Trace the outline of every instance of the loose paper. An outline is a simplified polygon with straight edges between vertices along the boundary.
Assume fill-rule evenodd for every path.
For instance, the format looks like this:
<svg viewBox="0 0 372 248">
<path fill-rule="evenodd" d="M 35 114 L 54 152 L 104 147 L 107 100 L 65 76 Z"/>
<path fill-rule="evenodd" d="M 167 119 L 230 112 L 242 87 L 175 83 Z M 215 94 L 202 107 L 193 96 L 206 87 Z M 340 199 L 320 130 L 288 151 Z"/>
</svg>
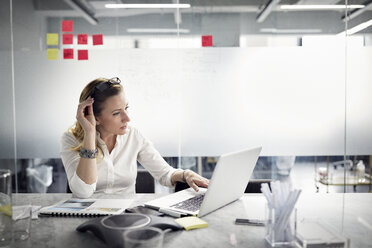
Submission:
<svg viewBox="0 0 372 248">
<path fill-rule="evenodd" d="M 47 49 L 47 52 L 48 60 L 57 60 L 58 58 L 58 49 Z"/>
<path fill-rule="evenodd" d="M 73 34 L 63 34 L 62 37 L 63 43 L 61 44 L 73 44 Z"/>
<path fill-rule="evenodd" d="M 58 33 L 47 33 L 47 45 L 58 45 Z"/>
<path fill-rule="evenodd" d="M 34 219 L 38 219 L 38 216 L 37 211 L 42 207 L 40 206 L 23 205 L 21 206 L 12 206 L 12 214 L 13 212 L 12 219 L 15 221 L 21 219 L 28 218 L 31 214 L 31 218 Z"/>
<path fill-rule="evenodd" d="M 63 49 L 64 59 L 73 59 L 73 49 Z"/>
<path fill-rule="evenodd" d="M 78 60 L 88 60 L 88 50 L 78 50 Z"/>
<path fill-rule="evenodd" d="M 93 41 L 93 45 L 103 45 L 103 35 L 101 34 L 94 34 L 92 35 Z"/>
<path fill-rule="evenodd" d="M 62 21 L 62 32 L 73 32 L 73 21 L 71 20 L 66 20 Z"/>
<path fill-rule="evenodd" d="M 213 45 L 213 39 L 212 35 L 205 35 L 207 36 L 202 36 L 202 47 L 212 47 Z"/>
<path fill-rule="evenodd" d="M 79 34 L 77 35 L 78 43 L 79 44 L 88 44 L 88 34 Z"/>
</svg>

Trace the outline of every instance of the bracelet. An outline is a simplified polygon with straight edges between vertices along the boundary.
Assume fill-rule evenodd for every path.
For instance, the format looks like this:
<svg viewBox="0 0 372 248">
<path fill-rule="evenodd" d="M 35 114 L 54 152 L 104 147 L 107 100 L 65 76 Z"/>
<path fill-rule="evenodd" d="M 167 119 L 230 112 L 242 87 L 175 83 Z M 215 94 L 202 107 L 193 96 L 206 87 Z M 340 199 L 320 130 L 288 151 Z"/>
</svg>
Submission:
<svg viewBox="0 0 372 248">
<path fill-rule="evenodd" d="M 183 170 L 182 176 L 182 180 L 185 184 L 186 183 L 185 176 L 185 171 L 187 170 Z"/>
<path fill-rule="evenodd" d="M 97 156 L 97 148 L 93 150 L 91 150 L 85 149 L 81 147 L 80 149 L 80 153 L 79 154 L 81 158 L 95 159 Z"/>
</svg>

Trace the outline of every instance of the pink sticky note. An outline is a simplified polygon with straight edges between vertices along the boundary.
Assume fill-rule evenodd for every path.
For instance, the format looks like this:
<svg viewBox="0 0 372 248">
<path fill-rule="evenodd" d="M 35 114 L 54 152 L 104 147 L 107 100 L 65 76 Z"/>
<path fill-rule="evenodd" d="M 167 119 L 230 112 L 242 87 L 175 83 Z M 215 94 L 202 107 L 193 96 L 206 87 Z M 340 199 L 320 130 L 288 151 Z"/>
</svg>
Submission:
<svg viewBox="0 0 372 248">
<path fill-rule="evenodd" d="M 73 59 L 73 49 L 63 49 L 63 53 L 64 59 Z"/>
<path fill-rule="evenodd" d="M 202 36 L 202 47 L 209 47 L 213 46 L 213 39 L 212 35 L 205 35 L 207 36 Z"/>
<path fill-rule="evenodd" d="M 62 21 L 62 32 L 73 32 L 73 21 L 71 20 L 66 20 Z"/>
<path fill-rule="evenodd" d="M 88 44 L 88 34 L 79 34 L 77 35 L 78 43 L 79 44 Z"/>
<path fill-rule="evenodd" d="M 73 34 L 63 34 L 62 37 L 62 44 L 73 44 Z"/>
<path fill-rule="evenodd" d="M 103 45 L 103 35 L 101 34 L 94 34 L 92 35 L 93 41 L 93 45 Z"/>
<path fill-rule="evenodd" d="M 88 50 L 78 50 L 78 60 L 88 60 Z"/>
</svg>

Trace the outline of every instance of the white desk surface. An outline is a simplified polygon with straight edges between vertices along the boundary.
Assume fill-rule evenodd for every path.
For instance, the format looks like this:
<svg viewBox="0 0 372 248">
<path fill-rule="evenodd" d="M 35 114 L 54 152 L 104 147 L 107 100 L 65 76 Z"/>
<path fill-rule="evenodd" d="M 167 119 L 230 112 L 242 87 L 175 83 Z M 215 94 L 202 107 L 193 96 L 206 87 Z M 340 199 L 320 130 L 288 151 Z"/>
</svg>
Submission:
<svg viewBox="0 0 372 248">
<path fill-rule="evenodd" d="M 184 231 L 170 232 L 165 235 L 164 248 L 171 247 L 199 247 L 270 247 L 264 240 L 265 229 L 262 227 L 234 225 L 235 218 L 252 218 L 265 216 L 265 202 L 261 194 L 246 194 L 240 199 L 202 218 L 210 224 L 207 228 Z M 298 213 L 298 219 L 304 218 L 309 219 L 320 219 L 331 225 L 350 239 L 352 248 L 372 247 L 372 194 L 362 193 L 352 193 L 348 194 L 302 194 L 297 205 Z M 91 234 L 76 232 L 76 227 L 89 219 L 81 217 L 39 217 L 39 220 L 32 220 L 32 228 L 30 237 L 27 241 L 14 243 L 12 247 L 106 247 L 106 245 Z M 71 197 L 71 194 L 13 194 L 13 201 L 19 204 L 30 203 L 34 205 L 46 206 Z M 134 199 L 133 206 L 138 205 L 159 196 L 155 194 L 138 194 L 136 195 L 96 195 L 92 198 L 129 198 Z"/>
</svg>

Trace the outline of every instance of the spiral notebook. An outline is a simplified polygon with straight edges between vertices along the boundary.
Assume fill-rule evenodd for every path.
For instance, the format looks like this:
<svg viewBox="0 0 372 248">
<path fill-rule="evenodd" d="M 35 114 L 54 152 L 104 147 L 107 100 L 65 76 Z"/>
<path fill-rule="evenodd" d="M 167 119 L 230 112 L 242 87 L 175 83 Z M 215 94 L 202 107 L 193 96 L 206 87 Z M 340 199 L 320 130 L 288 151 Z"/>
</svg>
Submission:
<svg viewBox="0 0 372 248">
<path fill-rule="evenodd" d="M 54 205 L 45 207 L 39 210 L 39 216 L 71 216 L 75 215 L 80 216 L 86 216 L 109 215 L 115 215 L 123 213 L 131 204 L 134 201 L 130 199 L 82 199 L 73 198 L 61 201 Z"/>
</svg>

